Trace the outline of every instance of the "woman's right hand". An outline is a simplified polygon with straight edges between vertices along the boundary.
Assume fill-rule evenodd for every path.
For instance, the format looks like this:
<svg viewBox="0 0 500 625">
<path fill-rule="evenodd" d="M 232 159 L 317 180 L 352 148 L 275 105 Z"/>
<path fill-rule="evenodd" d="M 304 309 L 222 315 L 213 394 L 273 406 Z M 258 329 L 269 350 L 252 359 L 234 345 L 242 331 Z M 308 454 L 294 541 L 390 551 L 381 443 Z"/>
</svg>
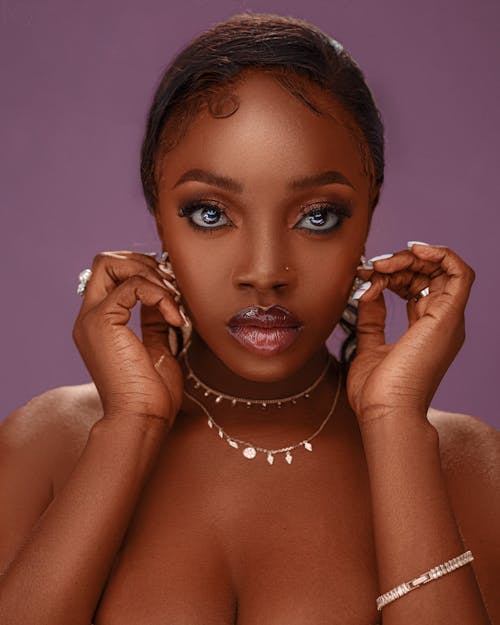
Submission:
<svg viewBox="0 0 500 625">
<path fill-rule="evenodd" d="M 83 303 L 73 329 L 73 337 L 80 353 L 97 387 L 104 409 L 104 416 L 123 419 L 140 416 L 156 417 L 172 423 L 181 405 L 183 388 L 183 380 L 181 368 L 168 349 L 168 324 L 181 327 L 184 323 L 174 298 L 175 286 L 167 287 L 164 281 L 173 282 L 169 275 L 161 271 L 156 260 L 150 255 L 122 251 L 101 253 L 94 258 L 91 277 L 84 293 Z M 142 342 L 127 325 L 131 315 L 130 311 L 139 300 L 141 305 Z"/>
</svg>

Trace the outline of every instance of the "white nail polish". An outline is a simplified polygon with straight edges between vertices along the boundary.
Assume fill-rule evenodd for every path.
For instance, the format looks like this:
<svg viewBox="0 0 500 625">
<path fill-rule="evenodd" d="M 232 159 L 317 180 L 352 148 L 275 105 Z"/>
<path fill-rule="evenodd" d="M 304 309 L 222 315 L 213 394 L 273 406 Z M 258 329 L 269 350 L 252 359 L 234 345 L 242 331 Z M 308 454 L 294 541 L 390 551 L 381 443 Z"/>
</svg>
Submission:
<svg viewBox="0 0 500 625">
<path fill-rule="evenodd" d="M 372 262 L 371 263 L 375 262 L 379 260 L 383 260 L 391 258 L 394 256 L 394 253 L 386 253 L 388 254 L 384 254 L 380 255 L 370 258 L 368 262 Z"/>
<path fill-rule="evenodd" d="M 354 293 L 351 297 L 351 299 L 356 300 L 360 298 L 371 286 L 372 285 L 371 281 L 364 281 L 360 286 Z"/>
<path fill-rule="evenodd" d="M 180 296 L 180 293 L 176 287 L 170 282 L 166 279 L 162 279 L 162 280 L 166 287 L 170 290 L 175 294 Z"/>
<path fill-rule="evenodd" d="M 158 269 L 163 272 L 169 275 L 175 279 L 175 275 L 172 269 L 161 264 L 158 264 Z"/>
<path fill-rule="evenodd" d="M 191 326 L 187 316 L 182 307 L 183 306 L 179 306 L 178 310 L 179 310 L 180 315 L 184 322 L 184 326 L 187 327 Z"/>
<path fill-rule="evenodd" d="M 364 269 L 366 270 L 373 269 L 373 262 L 372 264 L 371 260 L 364 260 L 362 264 L 357 267 L 357 269 Z"/>
<path fill-rule="evenodd" d="M 429 244 L 424 242 L 418 241 L 408 241 L 407 244 L 408 249 L 412 250 L 411 249 L 414 244 L 429 246 Z"/>
</svg>

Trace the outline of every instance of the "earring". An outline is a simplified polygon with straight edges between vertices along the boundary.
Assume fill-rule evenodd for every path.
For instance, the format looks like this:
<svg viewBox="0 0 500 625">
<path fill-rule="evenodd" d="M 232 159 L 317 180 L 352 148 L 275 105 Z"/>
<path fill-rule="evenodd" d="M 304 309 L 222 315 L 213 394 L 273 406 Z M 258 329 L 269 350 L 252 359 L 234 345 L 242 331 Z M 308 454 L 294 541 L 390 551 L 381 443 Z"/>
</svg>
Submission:
<svg viewBox="0 0 500 625">
<path fill-rule="evenodd" d="M 192 328 L 192 323 L 185 310 L 181 302 L 182 296 L 175 298 L 181 317 L 185 320 L 185 324 L 181 328 L 169 325 L 168 330 L 168 346 L 173 356 L 177 358 L 186 352 L 191 342 Z M 163 271 L 172 277 L 173 284 L 179 293 L 180 293 L 176 280 L 176 277 L 167 251 L 163 251 L 160 256 L 159 264 L 161 264 Z"/>
</svg>

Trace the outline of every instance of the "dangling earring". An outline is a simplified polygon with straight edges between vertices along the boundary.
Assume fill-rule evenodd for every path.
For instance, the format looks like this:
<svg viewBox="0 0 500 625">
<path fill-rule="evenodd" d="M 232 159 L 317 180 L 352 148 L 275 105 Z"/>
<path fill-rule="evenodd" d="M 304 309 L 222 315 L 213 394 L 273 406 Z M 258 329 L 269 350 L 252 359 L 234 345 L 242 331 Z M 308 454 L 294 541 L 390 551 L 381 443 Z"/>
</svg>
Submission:
<svg viewBox="0 0 500 625">
<path fill-rule="evenodd" d="M 173 356 L 177 358 L 185 353 L 191 343 L 192 327 L 192 323 L 185 310 L 181 302 L 181 295 L 174 298 L 178 306 L 181 315 L 186 321 L 187 325 L 183 325 L 181 328 L 169 325 L 168 330 L 168 346 Z M 180 294 L 180 291 L 176 281 L 176 277 L 167 251 L 161 252 L 159 263 L 162 267 L 162 271 L 172 277 L 174 286 Z"/>
</svg>

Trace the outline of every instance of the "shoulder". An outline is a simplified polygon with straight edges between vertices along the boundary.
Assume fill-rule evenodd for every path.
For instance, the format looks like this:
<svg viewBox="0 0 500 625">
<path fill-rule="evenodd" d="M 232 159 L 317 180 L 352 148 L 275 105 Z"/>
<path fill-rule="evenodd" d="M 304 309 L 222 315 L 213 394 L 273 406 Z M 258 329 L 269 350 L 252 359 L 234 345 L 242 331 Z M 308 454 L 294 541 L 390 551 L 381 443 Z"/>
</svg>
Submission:
<svg viewBox="0 0 500 625">
<path fill-rule="evenodd" d="M 82 384 L 84 385 L 66 386 L 49 390 L 31 400 L 13 412 L 0 423 L 0 448 L 3 455 L 11 457 L 15 456 L 30 464 L 50 466 L 56 482 L 74 465 L 87 441 L 89 432 L 93 425 L 102 415 L 101 403 L 94 384 Z"/>
<path fill-rule="evenodd" d="M 29 440 L 38 436 L 42 431 L 46 433 L 54 433 L 70 430 L 76 432 L 81 429 L 85 430 L 93 425 L 99 417 L 101 410 L 99 397 L 94 384 L 82 384 L 84 385 L 67 386 L 51 389 L 34 398 L 10 414 L 0 425 L 4 437 L 8 437 L 11 442 L 23 444 Z"/>
<path fill-rule="evenodd" d="M 500 479 L 498 472 L 500 468 L 500 432 L 479 418 L 465 414 L 448 412 L 431 408 L 428 412 L 428 419 L 438 432 L 441 458 L 444 471 L 451 473 L 476 472 L 494 479 Z"/>
<path fill-rule="evenodd" d="M 428 419 L 438 432 L 441 462 L 445 482 L 460 533 L 466 549 L 470 549 L 474 557 L 473 568 L 492 622 L 500 622 L 500 603 L 497 599 L 498 595 L 497 588 L 500 575 L 500 535 L 498 531 L 500 522 L 500 432 L 477 417 L 431 409 L 428 414 Z"/>
</svg>

